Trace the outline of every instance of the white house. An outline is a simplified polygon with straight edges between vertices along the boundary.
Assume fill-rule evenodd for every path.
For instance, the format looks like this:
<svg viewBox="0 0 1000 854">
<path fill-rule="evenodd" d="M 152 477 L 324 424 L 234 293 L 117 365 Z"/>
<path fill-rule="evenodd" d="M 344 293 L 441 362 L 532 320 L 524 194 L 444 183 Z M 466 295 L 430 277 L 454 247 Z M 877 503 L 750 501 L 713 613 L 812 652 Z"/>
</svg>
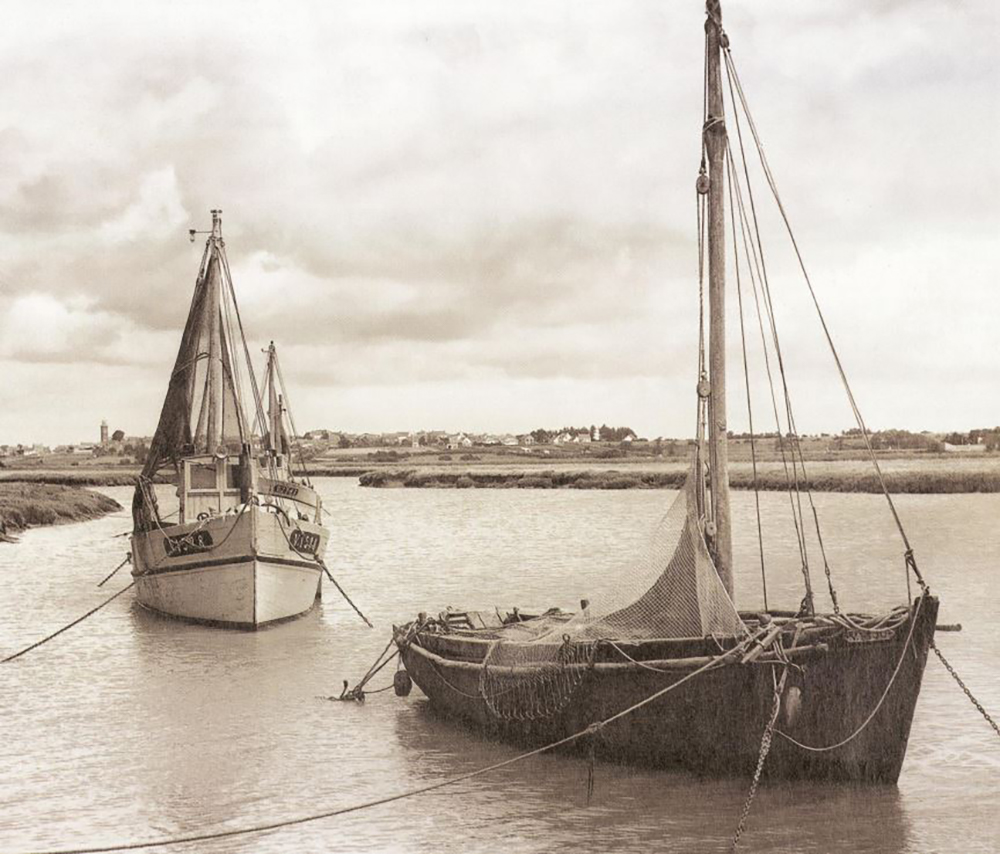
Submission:
<svg viewBox="0 0 1000 854">
<path fill-rule="evenodd" d="M 986 444 L 980 444 L 956 445 L 945 442 L 944 441 L 943 446 L 944 451 L 955 453 L 962 453 L 966 454 L 971 453 L 984 453 L 986 450 Z"/>
<path fill-rule="evenodd" d="M 472 440 L 463 433 L 459 433 L 448 437 L 447 447 L 452 450 L 471 447 L 473 444 Z"/>
</svg>

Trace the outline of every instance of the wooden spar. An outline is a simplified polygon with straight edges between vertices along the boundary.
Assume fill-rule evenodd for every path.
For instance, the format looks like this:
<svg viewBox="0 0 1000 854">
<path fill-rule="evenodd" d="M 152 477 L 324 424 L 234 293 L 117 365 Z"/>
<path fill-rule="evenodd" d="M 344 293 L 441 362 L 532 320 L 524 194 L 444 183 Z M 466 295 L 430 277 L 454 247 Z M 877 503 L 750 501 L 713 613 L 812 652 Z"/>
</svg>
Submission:
<svg viewBox="0 0 1000 854">
<path fill-rule="evenodd" d="M 268 391 L 268 439 L 269 449 L 276 453 L 281 453 L 280 437 L 281 433 L 281 405 L 276 386 L 275 367 L 276 351 L 272 340 L 269 346 L 265 381 Z"/>
<path fill-rule="evenodd" d="M 710 387 L 708 428 L 712 517 L 715 527 L 712 549 L 717 571 L 729 595 L 735 602 L 732 562 L 732 540 L 729 497 L 726 406 L 725 293 L 725 251 L 724 162 L 726 135 L 720 64 L 721 42 L 721 8 L 719 0 L 707 0 L 706 43 L 707 115 L 705 133 L 710 180 L 708 210 L 709 300 L 709 375 Z"/>
<path fill-rule="evenodd" d="M 220 263 L 217 255 L 211 263 L 209 270 L 208 292 L 209 351 L 208 367 L 209 405 L 207 434 L 208 452 L 215 453 L 222 444 L 224 427 L 223 414 L 224 390 L 223 386 L 221 309 L 220 296 Z M 218 252 L 217 246 L 213 251 Z"/>
</svg>

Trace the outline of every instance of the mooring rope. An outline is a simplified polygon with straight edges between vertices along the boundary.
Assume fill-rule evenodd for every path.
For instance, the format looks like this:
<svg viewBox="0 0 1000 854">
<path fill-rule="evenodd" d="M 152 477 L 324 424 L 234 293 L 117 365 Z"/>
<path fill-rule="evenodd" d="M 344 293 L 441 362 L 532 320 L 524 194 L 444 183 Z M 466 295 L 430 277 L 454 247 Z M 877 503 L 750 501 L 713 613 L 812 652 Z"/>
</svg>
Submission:
<svg viewBox="0 0 1000 854">
<path fill-rule="evenodd" d="M 374 627 L 372 623 L 351 599 L 346 592 L 336 580 L 321 557 L 311 553 L 301 551 L 292 543 L 290 538 L 283 525 L 279 521 L 278 525 L 286 542 L 291 549 L 306 560 L 312 560 L 318 562 L 326 575 L 343 597 L 370 629 Z M 302 529 L 298 525 L 294 525 L 295 529 L 301 533 Z"/>
<path fill-rule="evenodd" d="M 1 660 L 0 664 L 7 663 L 14 660 L 49 641 L 81 622 L 103 608 L 112 601 L 117 598 L 135 585 L 136 581 L 134 580 L 90 611 L 53 633 L 31 645 Z"/>
<path fill-rule="evenodd" d="M 354 688 L 349 688 L 348 680 L 343 680 L 343 690 L 339 696 L 332 696 L 324 699 L 347 701 L 354 700 L 363 703 L 367 693 L 378 693 L 392 687 L 391 685 L 386 688 L 379 689 L 368 692 L 364 690 L 367 683 L 388 664 L 399 655 L 400 650 L 397 648 L 392 654 L 386 655 L 395 642 L 395 638 L 391 637 L 386 646 L 378 656 L 375 661 Z"/>
<path fill-rule="evenodd" d="M 101 587 L 117 573 L 122 567 L 131 562 L 132 558 L 131 552 L 130 554 L 129 552 L 119 565 L 114 568 L 102 581 L 97 584 L 97 587 Z"/>
<path fill-rule="evenodd" d="M 1000 728 L 994 720 L 986 711 L 979 701 L 975 697 L 951 665 L 945 658 L 932 639 L 931 648 L 961 689 L 983 717 L 996 733 L 1000 737 Z"/>
<path fill-rule="evenodd" d="M 336 580 L 322 559 L 318 560 L 323 569 L 325 574 L 348 603 L 366 624 L 370 628 L 375 628 L 371 622 L 351 599 L 346 592 Z"/>
<path fill-rule="evenodd" d="M 586 736 L 592 736 L 603 727 L 636 711 L 704 672 L 720 665 L 728 658 L 745 649 L 751 643 L 751 638 L 747 638 L 731 650 L 717 657 L 664 688 L 606 719 L 556 741 L 505 760 L 441 781 L 350 806 L 247 827 L 201 833 L 155 840 L 128 842 L 99 846 L 56 849 L 33 852 L 29 854 L 107 854 L 111 852 L 163 847 L 257 834 L 304 824 L 368 809 L 441 789 L 503 768 L 572 743 Z"/>
</svg>

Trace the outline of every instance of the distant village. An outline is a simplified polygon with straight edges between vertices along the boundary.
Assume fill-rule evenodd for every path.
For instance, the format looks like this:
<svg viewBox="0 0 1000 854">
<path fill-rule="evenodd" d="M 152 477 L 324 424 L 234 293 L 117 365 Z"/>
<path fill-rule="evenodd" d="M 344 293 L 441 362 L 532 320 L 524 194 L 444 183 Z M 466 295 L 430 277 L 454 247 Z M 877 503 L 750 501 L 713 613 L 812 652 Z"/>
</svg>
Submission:
<svg viewBox="0 0 1000 854">
<path fill-rule="evenodd" d="M 317 456 L 334 449 L 400 449 L 436 451 L 466 451 L 473 448 L 519 450 L 527 454 L 545 447 L 562 446 L 568 451 L 582 446 L 631 447 L 657 454 L 664 450 L 673 454 L 692 440 L 661 437 L 650 439 L 641 437 L 630 427 L 611 427 L 605 424 L 553 429 L 540 428 L 524 433 L 486 433 L 437 430 L 353 433 L 327 429 L 310 430 L 298 437 L 306 456 Z M 107 421 L 102 421 L 97 432 L 98 440 L 51 447 L 36 443 L 0 444 L 0 466 L 4 458 L 35 458 L 56 457 L 73 459 L 118 458 L 123 465 L 144 461 L 151 437 L 127 436 L 121 428 L 110 431 Z M 1000 452 L 1000 427 L 972 429 L 966 433 L 941 433 L 889 430 L 872 432 L 868 438 L 875 450 L 970 454 Z M 801 440 L 831 451 L 863 450 L 866 442 L 859 429 L 853 428 L 837 434 L 802 435 Z M 756 442 L 778 444 L 777 433 L 760 433 L 753 437 Z M 750 443 L 750 434 L 729 432 L 730 438 L 737 444 Z"/>
<path fill-rule="evenodd" d="M 452 433 L 441 430 L 411 432 L 407 431 L 377 434 L 372 433 L 352 434 L 322 429 L 305 432 L 301 438 L 306 443 L 320 443 L 343 448 L 388 447 L 431 448 L 453 450 L 475 447 L 516 447 L 527 448 L 537 445 L 587 445 L 600 442 L 623 442 L 642 441 L 630 427 L 593 426 L 587 427 L 566 427 L 554 430 L 538 429 L 522 434 L 498 433 Z"/>
</svg>

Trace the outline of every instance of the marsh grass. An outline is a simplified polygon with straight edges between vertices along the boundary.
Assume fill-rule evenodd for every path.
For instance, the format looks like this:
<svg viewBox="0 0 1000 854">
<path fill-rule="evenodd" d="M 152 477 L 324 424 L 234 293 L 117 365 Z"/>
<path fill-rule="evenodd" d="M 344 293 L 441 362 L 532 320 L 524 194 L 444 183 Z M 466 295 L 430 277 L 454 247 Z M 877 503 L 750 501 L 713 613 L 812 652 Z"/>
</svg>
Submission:
<svg viewBox="0 0 1000 854">
<path fill-rule="evenodd" d="M 561 488 L 615 490 L 628 489 L 676 489 L 682 485 L 688 473 L 688 464 L 678 464 L 654 470 L 642 468 L 595 470 L 588 469 L 516 470 L 456 470 L 445 467 L 401 470 L 381 469 L 362 474 L 358 482 L 364 487 L 447 488 L 515 488 L 556 489 Z M 881 465 L 887 489 L 892 493 L 931 494 L 956 493 L 1000 493 L 1000 466 L 994 460 L 985 460 L 977 467 L 961 464 L 951 468 L 946 465 L 935 465 L 929 460 L 889 460 Z M 881 493 L 881 486 L 872 465 L 857 461 L 813 461 L 806 462 L 805 470 L 786 468 L 780 463 L 766 462 L 758 466 L 756 486 L 763 491 L 782 491 L 795 483 L 819 492 Z M 730 484 L 733 489 L 754 489 L 755 481 L 752 466 L 737 462 L 730 469 Z"/>
<path fill-rule="evenodd" d="M 58 524 L 93 519 L 122 508 L 120 504 L 109 497 L 73 486 L 22 482 L 0 482 L 0 538 L 9 539 L 10 535 L 29 527 Z"/>
</svg>

